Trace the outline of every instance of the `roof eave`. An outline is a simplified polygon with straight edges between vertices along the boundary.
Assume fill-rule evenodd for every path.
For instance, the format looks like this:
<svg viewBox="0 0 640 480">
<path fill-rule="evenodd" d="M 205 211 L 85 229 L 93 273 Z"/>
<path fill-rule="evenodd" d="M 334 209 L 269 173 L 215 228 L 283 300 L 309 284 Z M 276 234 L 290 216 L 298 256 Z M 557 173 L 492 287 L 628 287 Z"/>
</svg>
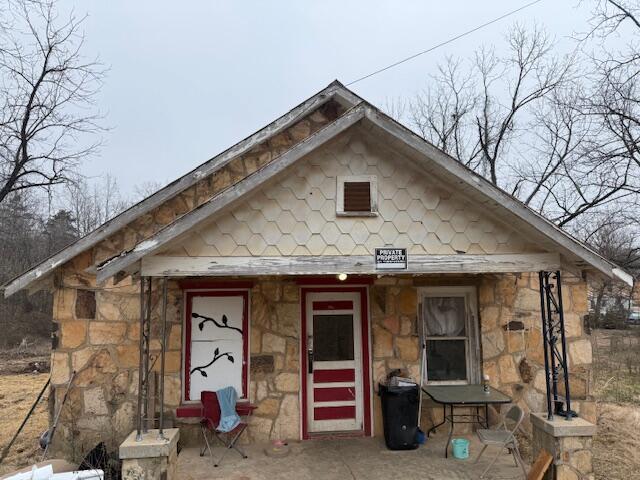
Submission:
<svg viewBox="0 0 640 480">
<path fill-rule="evenodd" d="M 232 160 L 268 138 L 284 130 L 328 101 L 334 99 L 344 106 L 351 107 L 363 101 L 362 99 L 335 80 L 325 88 L 312 96 L 282 116 L 243 140 L 197 167 L 126 210 L 88 234 L 21 274 L 8 281 L 0 287 L 6 298 L 23 289 L 47 275 L 58 267 L 107 238 L 140 216 L 156 208 L 170 198 L 178 194 L 224 166 Z"/>
</svg>

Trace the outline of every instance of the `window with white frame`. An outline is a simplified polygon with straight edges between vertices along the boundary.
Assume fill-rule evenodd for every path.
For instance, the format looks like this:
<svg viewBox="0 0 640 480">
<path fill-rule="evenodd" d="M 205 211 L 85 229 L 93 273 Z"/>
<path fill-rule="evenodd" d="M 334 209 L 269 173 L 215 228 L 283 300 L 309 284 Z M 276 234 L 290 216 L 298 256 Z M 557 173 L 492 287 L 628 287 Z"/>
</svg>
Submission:
<svg viewBox="0 0 640 480">
<path fill-rule="evenodd" d="M 377 185 L 376 176 L 372 175 L 359 175 L 355 176 L 338 176 L 337 182 L 336 214 L 340 216 L 373 216 L 377 215 Z"/>
<path fill-rule="evenodd" d="M 425 382 L 433 384 L 461 384 L 480 383 L 479 329 L 478 322 L 476 292 L 475 287 L 463 286 L 459 287 L 429 287 L 421 290 L 422 333 L 425 346 L 425 366 L 423 373 Z"/>
<path fill-rule="evenodd" d="M 248 352 L 248 291 L 213 290 L 209 291 L 186 291 L 186 309 L 184 375 L 184 400 L 198 401 L 202 391 L 216 391 L 230 385 L 236 389 L 239 398 L 247 398 Z"/>
</svg>

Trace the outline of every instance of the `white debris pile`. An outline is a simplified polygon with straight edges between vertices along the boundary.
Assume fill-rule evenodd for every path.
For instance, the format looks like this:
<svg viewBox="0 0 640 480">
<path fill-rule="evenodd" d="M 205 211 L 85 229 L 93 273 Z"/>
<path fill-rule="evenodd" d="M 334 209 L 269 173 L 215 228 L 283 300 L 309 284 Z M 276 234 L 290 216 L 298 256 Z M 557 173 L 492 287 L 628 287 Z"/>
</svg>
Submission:
<svg viewBox="0 0 640 480">
<path fill-rule="evenodd" d="M 32 471 L 20 473 L 6 478 L 6 480 L 90 480 L 104 480 L 104 472 L 101 470 L 88 470 L 60 473 L 53 473 L 53 469 L 52 465 L 48 465 L 41 467 L 33 466 Z"/>
</svg>

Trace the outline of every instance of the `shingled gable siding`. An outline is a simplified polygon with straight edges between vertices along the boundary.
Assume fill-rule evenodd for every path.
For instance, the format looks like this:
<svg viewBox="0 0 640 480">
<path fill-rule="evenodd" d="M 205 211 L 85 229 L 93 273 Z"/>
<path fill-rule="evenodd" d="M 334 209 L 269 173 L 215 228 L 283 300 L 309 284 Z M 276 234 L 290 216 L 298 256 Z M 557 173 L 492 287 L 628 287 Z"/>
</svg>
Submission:
<svg viewBox="0 0 640 480">
<path fill-rule="evenodd" d="M 253 148 L 245 154 L 233 160 L 216 172 L 171 199 L 153 211 L 142 216 L 109 238 L 102 242 L 93 249 L 93 264 L 100 264 L 121 253 L 130 250 L 139 243 L 183 215 L 205 203 L 217 194 L 268 164 L 284 152 L 313 134 L 344 113 L 344 108 L 335 101 L 330 101 L 287 129 Z"/>
</svg>

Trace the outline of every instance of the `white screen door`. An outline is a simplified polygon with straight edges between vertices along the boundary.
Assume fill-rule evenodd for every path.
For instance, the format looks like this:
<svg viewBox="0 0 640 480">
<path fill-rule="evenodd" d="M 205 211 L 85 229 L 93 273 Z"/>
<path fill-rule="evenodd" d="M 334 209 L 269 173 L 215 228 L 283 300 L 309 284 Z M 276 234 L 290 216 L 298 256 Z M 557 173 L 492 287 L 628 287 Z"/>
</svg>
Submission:
<svg viewBox="0 0 640 480">
<path fill-rule="evenodd" d="M 363 430 L 363 405 L 362 362 L 360 294 L 352 292 L 323 292 L 308 294 L 306 304 L 306 345 L 308 358 L 307 375 L 307 424 L 309 433 Z"/>
</svg>

